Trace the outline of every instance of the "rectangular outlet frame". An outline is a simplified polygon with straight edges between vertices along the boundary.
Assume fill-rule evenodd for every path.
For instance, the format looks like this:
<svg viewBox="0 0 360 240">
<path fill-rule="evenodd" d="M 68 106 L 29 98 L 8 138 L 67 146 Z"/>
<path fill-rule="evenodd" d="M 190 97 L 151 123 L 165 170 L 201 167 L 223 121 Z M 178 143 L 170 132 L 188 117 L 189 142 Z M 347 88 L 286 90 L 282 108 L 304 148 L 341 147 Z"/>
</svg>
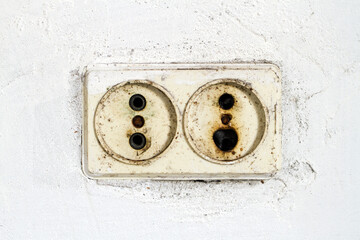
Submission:
<svg viewBox="0 0 360 240">
<path fill-rule="evenodd" d="M 186 180 L 257 179 L 266 179 L 270 177 L 280 169 L 282 160 L 281 151 L 281 132 L 282 128 L 281 105 L 281 75 L 280 70 L 276 65 L 269 63 L 172 63 L 166 64 L 162 63 L 138 64 L 114 63 L 103 63 L 99 64 L 92 64 L 85 67 L 82 75 L 83 89 L 83 115 L 82 138 L 82 171 L 88 178 L 97 179 L 109 178 L 128 179 L 153 179 Z M 152 81 L 167 89 L 173 97 L 174 103 L 179 109 L 182 118 L 187 101 L 198 88 L 212 80 L 222 78 L 236 78 L 246 82 L 259 94 L 268 111 L 268 126 L 265 140 L 259 145 L 261 149 L 244 160 L 234 164 L 218 164 L 207 161 L 194 152 L 187 142 L 181 124 L 179 136 L 165 151 L 146 165 L 132 165 L 121 162 L 108 155 L 101 147 L 94 134 L 93 117 L 97 102 L 110 87 L 121 82 L 136 79 L 144 79 Z"/>
</svg>

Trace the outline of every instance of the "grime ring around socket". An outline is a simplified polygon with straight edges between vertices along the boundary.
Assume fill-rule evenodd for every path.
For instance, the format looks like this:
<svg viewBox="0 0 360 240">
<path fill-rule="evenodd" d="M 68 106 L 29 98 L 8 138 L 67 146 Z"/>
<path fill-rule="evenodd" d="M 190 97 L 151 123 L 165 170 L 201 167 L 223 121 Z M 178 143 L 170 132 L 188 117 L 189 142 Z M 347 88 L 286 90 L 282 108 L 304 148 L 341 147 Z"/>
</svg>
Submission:
<svg viewBox="0 0 360 240">
<path fill-rule="evenodd" d="M 184 133 L 188 143 L 197 154 L 206 160 L 214 163 L 225 164 L 233 164 L 243 160 L 257 149 L 257 148 L 264 140 L 266 134 L 268 123 L 268 110 L 263 104 L 255 90 L 251 88 L 249 84 L 241 80 L 235 79 L 218 79 L 201 86 L 191 97 L 188 102 L 185 109 L 183 119 L 183 125 Z"/>
<path fill-rule="evenodd" d="M 124 163 L 138 165 L 147 164 L 152 159 L 164 152 L 169 146 L 177 134 L 180 120 L 180 113 L 173 103 L 174 102 L 170 94 L 162 87 L 155 83 L 145 80 L 133 80 L 120 83 L 112 87 L 103 95 L 96 108 L 94 116 L 94 127 L 95 135 L 103 150 L 110 156 L 115 159 Z"/>
</svg>

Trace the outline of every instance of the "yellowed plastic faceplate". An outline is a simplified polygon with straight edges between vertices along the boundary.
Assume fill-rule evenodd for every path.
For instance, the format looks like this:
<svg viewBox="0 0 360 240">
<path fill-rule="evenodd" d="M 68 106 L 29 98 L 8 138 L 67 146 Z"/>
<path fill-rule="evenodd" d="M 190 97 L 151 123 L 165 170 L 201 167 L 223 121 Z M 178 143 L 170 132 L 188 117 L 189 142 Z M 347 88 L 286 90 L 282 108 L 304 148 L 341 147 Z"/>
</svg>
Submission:
<svg viewBox="0 0 360 240">
<path fill-rule="evenodd" d="M 272 64 L 118 64 L 117 63 L 91 65 L 84 69 L 83 80 L 84 113 L 83 118 L 83 150 L 82 165 L 84 174 L 91 178 L 140 178 L 163 179 L 261 179 L 269 177 L 281 168 L 281 79 L 280 70 Z M 130 104 L 130 97 L 139 95 L 144 98 L 143 106 L 138 109 Z M 232 101 L 230 107 L 222 106 L 219 99 L 224 95 L 231 95 Z M 230 131 L 231 138 L 221 138 Z M 217 141 L 219 135 L 222 140 Z"/>
</svg>

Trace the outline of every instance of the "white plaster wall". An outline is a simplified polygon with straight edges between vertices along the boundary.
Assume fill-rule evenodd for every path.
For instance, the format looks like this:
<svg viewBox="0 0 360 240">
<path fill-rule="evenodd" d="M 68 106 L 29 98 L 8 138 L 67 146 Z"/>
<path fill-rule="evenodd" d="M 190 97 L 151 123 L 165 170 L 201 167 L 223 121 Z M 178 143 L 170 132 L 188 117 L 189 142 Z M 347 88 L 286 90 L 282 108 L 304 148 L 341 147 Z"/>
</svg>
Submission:
<svg viewBox="0 0 360 240">
<path fill-rule="evenodd" d="M 360 233 L 360 129 L 359 125 L 360 109 L 360 1 L 348 1 L 234 1 L 118 1 L 114 0 L 92 1 L 11 1 L 1 0 L 0 7 L 0 239 L 274 239 L 360 239 Z M 81 87 L 79 75 L 83 66 L 91 62 L 139 62 L 248 61 L 264 59 L 279 64 L 283 73 L 283 169 L 272 179 L 263 183 L 229 181 L 208 183 L 189 181 L 93 181 L 83 177 L 80 166 L 81 126 Z"/>
</svg>

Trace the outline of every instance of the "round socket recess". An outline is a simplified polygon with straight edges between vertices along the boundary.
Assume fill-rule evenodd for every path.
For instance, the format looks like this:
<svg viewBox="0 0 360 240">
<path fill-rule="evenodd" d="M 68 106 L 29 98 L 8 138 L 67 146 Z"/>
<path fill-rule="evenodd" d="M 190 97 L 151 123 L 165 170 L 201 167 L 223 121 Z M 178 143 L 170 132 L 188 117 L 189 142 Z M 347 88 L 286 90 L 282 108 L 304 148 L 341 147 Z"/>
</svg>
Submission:
<svg viewBox="0 0 360 240">
<path fill-rule="evenodd" d="M 183 123 L 184 131 L 187 141 L 196 153 L 205 159 L 212 162 L 224 164 L 232 164 L 241 161 L 246 156 L 253 152 L 263 140 L 266 132 L 268 115 L 266 107 L 262 103 L 254 90 L 248 84 L 243 81 L 234 79 L 219 79 L 204 85 L 197 90 L 189 100 L 186 106 L 183 118 Z M 234 97 L 228 101 L 228 96 Z M 225 120 L 224 116 L 229 116 Z"/>
<path fill-rule="evenodd" d="M 134 80 L 115 85 L 108 90 L 99 102 L 95 110 L 94 121 L 95 134 L 102 148 L 111 156 L 119 161 L 131 164 L 141 164 L 161 154 L 171 143 L 177 133 L 179 113 L 177 109 L 173 104 L 170 96 L 164 88 L 152 82 L 144 80 Z M 140 96 L 147 105 L 142 107 L 140 112 L 128 103 L 135 100 L 133 96 Z M 133 123 L 137 118 L 142 119 L 141 124 Z M 141 142 L 138 141 L 141 136 Z"/>
</svg>

